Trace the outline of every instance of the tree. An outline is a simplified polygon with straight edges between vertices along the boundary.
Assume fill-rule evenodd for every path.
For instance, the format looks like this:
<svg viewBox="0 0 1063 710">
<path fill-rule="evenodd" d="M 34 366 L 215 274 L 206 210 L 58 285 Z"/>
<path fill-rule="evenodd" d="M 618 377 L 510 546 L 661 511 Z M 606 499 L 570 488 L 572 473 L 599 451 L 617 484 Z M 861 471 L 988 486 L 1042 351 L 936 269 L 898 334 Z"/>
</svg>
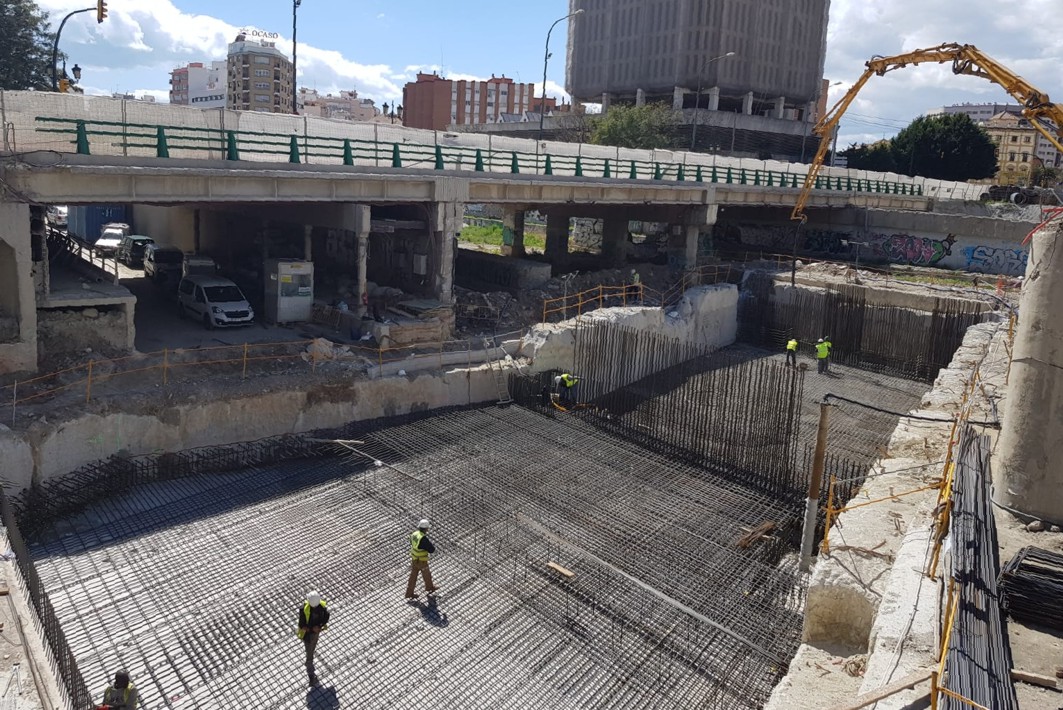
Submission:
<svg viewBox="0 0 1063 710">
<path fill-rule="evenodd" d="M 1060 182 L 1060 169 L 1050 166 L 1038 166 L 1032 170 L 1030 181 L 1031 185 L 1043 187 L 1052 187 Z"/>
<path fill-rule="evenodd" d="M 601 116 L 594 119 L 590 142 L 596 144 L 641 149 L 670 148 L 675 145 L 677 128 L 679 124 L 676 112 L 665 104 L 658 103 L 641 106 L 614 106 Z"/>
<path fill-rule="evenodd" d="M 942 114 L 928 117 L 924 115 L 916 119 L 891 140 L 891 151 L 899 172 L 912 176 L 916 175 L 943 180 L 960 181 L 992 177 L 997 171 L 996 148 L 986 131 L 975 123 L 965 114 Z"/>
<path fill-rule="evenodd" d="M 0 89 L 16 90 L 35 89 L 50 89 L 52 72 L 52 49 L 55 36 L 51 30 L 46 16 L 33 0 L 0 0 L 0 36 L 3 40 L 0 44 Z"/>
<path fill-rule="evenodd" d="M 852 144 L 849 148 L 838 153 L 846 158 L 848 168 L 879 172 L 896 172 L 896 168 L 890 142 L 883 140 L 869 145 L 865 144 L 861 145 Z"/>
<path fill-rule="evenodd" d="M 574 106 L 570 112 L 554 114 L 555 118 L 555 131 L 556 141 L 584 143 L 588 141 L 592 134 L 596 117 L 588 114 L 582 108 Z"/>
</svg>

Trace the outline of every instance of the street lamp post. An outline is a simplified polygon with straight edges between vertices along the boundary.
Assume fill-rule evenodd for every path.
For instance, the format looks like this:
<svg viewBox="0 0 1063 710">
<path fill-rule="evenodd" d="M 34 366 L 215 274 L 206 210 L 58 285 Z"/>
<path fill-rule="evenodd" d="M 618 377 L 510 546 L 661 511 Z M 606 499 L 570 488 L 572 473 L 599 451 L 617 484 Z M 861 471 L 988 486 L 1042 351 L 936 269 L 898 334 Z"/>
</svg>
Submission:
<svg viewBox="0 0 1063 710">
<path fill-rule="evenodd" d="M 731 51 L 721 55 L 711 58 L 704 63 L 698 73 L 698 85 L 694 110 L 690 151 L 695 151 L 698 113 L 703 79 L 703 74 L 709 64 L 717 60 L 729 57 L 735 56 L 735 52 Z"/>
<path fill-rule="evenodd" d="M 298 114 L 298 96 L 297 63 L 297 10 L 301 5 L 302 0 L 293 0 L 293 50 L 292 63 L 293 77 L 292 75 L 293 91 L 292 108 L 293 114 Z"/>
<path fill-rule="evenodd" d="M 71 17 L 77 14 L 88 12 L 97 11 L 97 6 L 87 8 L 73 11 L 65 16 L 61 22 L 53 43 L 52 66 L 52 90 L 57 92 L 59 90 L 58 75 L 58 47 L 61 34 L 66 23 Z"/>
<path fill-rule="evenodd" d="M 550 39 L 553 29 L 561 22 L 578 15 L 583 14 L 584 10 L 581 8 L 570 14 L 556 20 L 549 29 L 546 39 L 543 74 L 542 95 L 540 101 L 540 116 L 537 143 L 536 152 L 536 163 L 538 160 L 538 155 L 539 145 L 542 141 L 544 128 L 545 106 L 547 73 L 548 61 L 550 57 L 549 47 Z"/>
</svg>

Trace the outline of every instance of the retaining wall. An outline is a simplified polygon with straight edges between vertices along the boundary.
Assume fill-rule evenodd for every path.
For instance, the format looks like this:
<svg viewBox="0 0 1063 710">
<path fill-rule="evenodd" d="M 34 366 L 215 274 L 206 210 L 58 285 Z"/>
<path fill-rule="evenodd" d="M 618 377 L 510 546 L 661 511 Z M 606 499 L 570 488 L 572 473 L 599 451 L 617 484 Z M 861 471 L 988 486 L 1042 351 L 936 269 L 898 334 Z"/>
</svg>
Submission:
<svg viewBox="0 0 1063 710">
<path fill-rule="evenodd" d="M 859 256 L 860 262 L 926 266 L 991 274 L 1018 276 L 1024 275 L 1028 256 L 1028 248 L 1021 245 L 1024 239 L 1037 225 L 1031 222 L 977 216 L 854 208 L 834 211 L 810 210 L 808 223 L 798 231 L 787 214 L 772 210 L 744 208 L 728 208 L 723 211 L 714 231 L 715 247 L 725 250 L 759 251 L 788 254 L 792 252 L 796 233 L 799 253 L 827 258 L 851 260 Z"/>
<path fill-rule="evenodd" d="M 582 316 L 578 326 L 575 319 L 555 324 L 542 324 L 532 327 L 521 342 L 519 355 L 529 359 L 532 372 L 542 372 L 557 369 L 570 369 L 574 366 L 573 357 L 577 327 L 591 327 L 597 322 L 607 322 L 630 328 L 647 330 L 683 341 L 700 344 L 708 348 L 719 348 L 735 343 L 737 333 L 738 288 L 730 284 L 690 288 L 675 307 L 667 309 L 644 307 L 626 307 L 601 309 Z"/>
</svg>

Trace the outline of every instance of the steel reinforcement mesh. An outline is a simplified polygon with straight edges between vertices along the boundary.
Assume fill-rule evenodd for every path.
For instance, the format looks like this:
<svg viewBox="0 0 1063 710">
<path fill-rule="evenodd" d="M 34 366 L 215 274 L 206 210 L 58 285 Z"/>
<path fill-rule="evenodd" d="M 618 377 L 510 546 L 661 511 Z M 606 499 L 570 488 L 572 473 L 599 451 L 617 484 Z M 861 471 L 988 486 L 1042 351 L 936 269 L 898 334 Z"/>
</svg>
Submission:
<svg viewBox="0 0 1063 710">
<path fill-rule="evenodd" d="M 829 337 L 832 343 L 832 361 L 867 370 L 931 383 L 942 368 L 947 367 L 969 327 L 984 320 L 983 304 L 949 298 L 937 298 L 931 311 L 868 304 L 864 289 L 842 286 L 829 286 L 824 290 L 792 289 L 777 298 L 772 295 L 773 282 L 762 278 L 750 278 L 739 302 L 739 341 L 780 352 L 790 337 L 798 339 L 804 351 L 810 353 L 817 339 Z"/>
<path fill-rule="evenodd" d="M 363 424 L 344 430 L 337 455 L 250 466 L 227 472 L 155 477 L 131 467 L 140 482 L 61 519 L 38 520 L 31 546 L 38 571 L 86 683 L 99 692 L 117 667 L 128 668 L 150 708 L 352 707 L 545 708 L 751 708 L 760 707 L 798 647 L 804 590 L 786 546 L 797 527 L 794 511 L 756 490 L 674 461 L 571 417 L 564 422 L 513 406 L 416 417 L 381 428 Z M 438 548 L 432 571 L 444 591 L 437 600 L 406 604 L 401 597 L 408 567 L 407 537 L 415 519 L 430 516 Z M 334 617 L 318 648 L 319 688 L 306 689 L 301 645 L 293 634 L 297 605 L 311 586 L 324 593 Z M 737 540 L 767 521 L 775 533 L 740 548 Z M 546 566 L 550 561 L 573 571 L 571 579 Z"/>
</svg>

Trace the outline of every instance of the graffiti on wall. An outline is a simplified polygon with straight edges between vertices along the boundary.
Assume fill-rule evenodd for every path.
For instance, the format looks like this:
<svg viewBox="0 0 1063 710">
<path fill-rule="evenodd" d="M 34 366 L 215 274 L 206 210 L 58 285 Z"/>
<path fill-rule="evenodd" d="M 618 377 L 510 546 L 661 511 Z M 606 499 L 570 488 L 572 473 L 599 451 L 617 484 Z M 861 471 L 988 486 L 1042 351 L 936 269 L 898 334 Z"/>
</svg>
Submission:
<svg viewBox="0 0 1063 710">
<path fill-rule="evenodd" d="M 921 266 L 932 266 L 938 264 L 944 257 L 949 256 L 956 241 L 955 235 L 949 233 L 944 239 L 936 239 L 929 237 L 919 237 L 907 234 L 884 234 L 870 233 L 866 239 L 873 259 L 899 264 Z"/>
<path fill-rule="evenodd" d="M 997 248 L 979 245 L 981 246 L 965 247 L 963 253 L 966 259 L 966 270 L 974 272 L 1015 276 L 1021 276 L 1025 274 L 1028 258 L 1028 251 L 1024 249 Z"/>
<path fill-rule="evenodd" d="M 794 225 L 748 224 L 717 225 L 715 236 L 720 246 L 777 253 L 787 253 L 793 249 L 795 234 L 800 234 L 799 250 L 803 253 L 826 257 L 849 258 L 856 257 L 858 248 L 860 259 L 870 262 L 878 261 L 909 265 L 932 266 L 951 254 L 956 238 L 952 233 L 943 238 L 921 237 L 903 233 L 887 234 L 870 232 L 865 239 L 852 233 L 827 229 L 803 228 L 798 232 Z"/>
</svg>

